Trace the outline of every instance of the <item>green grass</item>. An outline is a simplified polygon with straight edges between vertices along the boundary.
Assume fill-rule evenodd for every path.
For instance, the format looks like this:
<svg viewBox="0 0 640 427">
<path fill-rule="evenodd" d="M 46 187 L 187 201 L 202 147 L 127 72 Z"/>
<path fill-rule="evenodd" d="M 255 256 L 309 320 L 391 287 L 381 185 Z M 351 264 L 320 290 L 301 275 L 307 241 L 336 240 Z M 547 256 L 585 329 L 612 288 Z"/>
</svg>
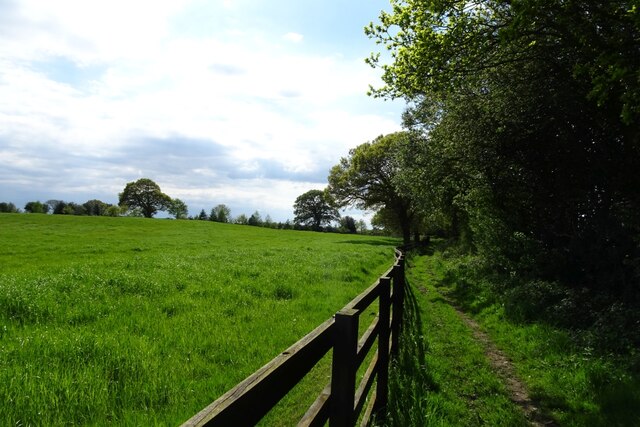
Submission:
<svg viewBox="0 0 640 427">
<path fill-rule="evenodd" d="M 389 414 L 387 420 L 380 424 L 392 426 L 524 426 L 528 425 L 521 411 L 510 399 L 506 388 L 493 372 L 485 356 L 482 345 L 474 340 L 471 330 L 464 324 L 450 304 L 445 301 L 435 288 L 438 278 L 433 275 L 431 259 L 427 257 L 410 257 L 408 274 L 409 290 L 406 303 L 405 325 L 400 344 L 400 353 L 391 373 Z"/>
<path fill-rule="evenodd" d="M 449 341 L 461 340 L 450 324 L 456 319 L 440 320 L 434 318 L 438 312 L 450 310 L 436 295 L 441 294 L 452 299 L 479 323 L 501 350 L 505 352 L 512 361 L 519 377 L 528 387 L 531 398 L 537 401 L 542 410 L 563 426 L 623 426 L 640 425 L 640 360 L 637 350 L 632 349 L 627 354 L 617 354 L 606 346 L 595 347 L 588 338 L 590 331 L 556 327 L 540 322 L 516 322 L 508 316 L 500 299 L 491 290 L 491 284 L 473 273 L 475 261 L 473 257 L 448 256 L 437 250 L 434 254 L 415 258 L 416 267 L 412 275 L 414 283 L 427 283 L 427 289 L 434 291 L 426 297 L 416 296 L 420 304 L 425 304 L 422 309 L 424 329 L 429 329 L 429 322 L 438 322 L 436 329 L 442 330 Z M 439 365 L 453 362 L 436 360 L 429 363 L 429 356 L 437 357 L 441 344 L 427 346 L 427 367 L 438 369 Z M 476 381 L 473 376 L 457 389 L 463 389 Z M 436 384 L 449 383 L 438 379 L 440 374 L 432 373 Z M 424 396 L 419 394 L 417 398 L 427 399 L 434 393 L 430 391 Z"/>
<path fill-rule="evenodd" d="M 0 418 L 9 425 L 52 425 L 69 424 L 92 425 L 175 425 L 181 423 L 317 326 L 369 285 L 392 264 L 395 240 L 371 237 L 276 230 L 198 221 L 186 221 L 0 214 L 0 401 Z M 318 374 L 322 381 L 317 390 L 301 389 L 299 395 L 315 395 L 324 385 L 325 373 Z"/>
</svg>

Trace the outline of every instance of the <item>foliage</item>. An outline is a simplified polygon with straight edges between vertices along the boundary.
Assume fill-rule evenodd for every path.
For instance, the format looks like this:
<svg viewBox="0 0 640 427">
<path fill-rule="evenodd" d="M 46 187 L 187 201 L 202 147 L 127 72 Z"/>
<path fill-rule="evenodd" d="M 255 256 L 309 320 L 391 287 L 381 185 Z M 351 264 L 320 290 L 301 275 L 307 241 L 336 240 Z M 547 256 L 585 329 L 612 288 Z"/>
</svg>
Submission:
<svg viewBox="0 0 640 427">
<path fill-rule="evenodd" d="M 324 321 L 377 279 L 390 265 L 397 240 L 374 237 L 275 230 L 199 221 L 149 221 L 136 218 L 80 217 L 57 215 L 0 215 L 0 241 L 12 243 L 0 247 L 0 402 L 0 418 L 7 425 L 179 425 Z M 286 425 L 295 424 L 323 387 L 331 366 L 325 364 L 312 382 L 292 396 L 292 407 L 300 406 L 301 410 L 275 420 Z"/>
<path fill-rule="evenodd" d="M 0 213 L 17 213 L 18 209 L 13 203 L 9 202 L 0 202 Z"/>
<path fill-rule="evenodd" d="M 314 230 L 318 231 L 322 229 L 323 225 L 327 225 L 334 221 L 339 220 L 340 215 L 333 202 L 329 194 L 324 191 L 315 189 L 316 190 L 310 190 L 297 197 L 294 203 L 294 223 L 309 226 Z"/>
<path fill-rule="evenodd" d="M 231 212 L 229 208 L 224 204 L 220 204 L 212 208 L 209 218 L 212 221 L 226 223 L 232 222 Z"/>
<path fill-rule="evenodd" d="M 405 143 L 408 137 L 408 133 L 397 133 L 384 136 L 380 136 L 373 141 L 362 144 L 355 148 L 350 150 L 348 158 L 341 158 L 340 163 L 332 168 L 328 177 L 329 185 L 327 190 L 339 206 L 354 206 L 361 209 L 378 209 L 385 208 L 393 212 L 402 230 L 405 243 L 409 243 L 411 222 L 413 218 L 413 210 L 411 198 L 400 192 L 394 181 L 401 168 L 395 155 L 400 146 Z"/>
<path fill-rule="evenodd" d="M 188 208 L 185 202 L 177 198 L 172 199 L 167 209 L 167 211 L 177 219 L 186 219 L 188 215 Z"/>
<path fill-rule="evenodd" d="M 262 220 L 260 213 L 256 210 L 249 218 L 247 221 L 247 224 L 253 226 L 261 226 L 263 221 Z"/>
<path fill-rule="evenodd" d="M 32 201 L 26 203 L 24 209 L 25 212 L 30 213 L 43 213 L 45 214 L 49 212 L 49 205 L 45 203 L 43 203 L 39 201 Z"/>
<path fill-rule="evenodd" d="M 559 286 L 586 287 L 640 302 L 640 222 L 636 213 L 640 208 L 640 175 L 636 173 L 640 160 L 639 96 L 640 92 L 640 27 L 636 9 L 631 2 L 576 2 L 529 0 L 515 2 L 483 1 L 477 3 L 409 1 L 394 1 L 393 13 L 382 13 L 379 24 L 370 25 L 366 32 L 392 52 L 392 64 L 382 64 L 375 54 L 368 62 L 383 69 L 385 86 L 372 92 L 379 96 L 405 97 L 412 103 L 404 118 L 412 136 L 398 155 L 401 173 L 396 177 L 396 186 L 415 201 L 415 209 L 426 221 L 479 253 L 492 268 L 508 277 L 517 276 L 523 281 L 539 279 Z"/>
<path fill-rule="evenodd" d="M 158 184 L 147 178 L 142 178 L 134 182 L 127 183 L 122 193 L 119 194 L 119 206 L 126 206 L 130 209 L 139 208 L 144 216 L 144 217 L 149 218 L 153 217 L 158 210 L 166 210 L 170 207 L 171 198 L 162 192 Z"/>
<path fill-rule="evenodd" d="M 614 301 L 603 301 L 602 297 L 586 290 L 576 291 L 538 280 L 521 286 L 504 288 L 503 284 L 494 282 L 502 279 L 483 270 L 476 256 L 461 256 L 450 248 L 442 248 L 427 256 L 416 256 L 410 262 L 417 267 L 409 271 L 414 288 L 425 289 L 425 293 L 417 298 L 432 300 L 432 305 L 425 306 L 421 313 L 426 317 L 442 310 L 443 296 L 472 316 L 514 363 L 518 375 L 526 384 L 532 397 L 543 410 L 553 415 L 560 425 L 584 426 L 637 425 L 640 420 L 640 355 L 637 351 L 640 341 L 640 309 Z M 496 298 L 498 292 L 506 292 L 506 298 Z M 426 329 L 435 322 L 423 321 Z M 450 323 L 436 320 L 438 326 Z"/>
</svg>

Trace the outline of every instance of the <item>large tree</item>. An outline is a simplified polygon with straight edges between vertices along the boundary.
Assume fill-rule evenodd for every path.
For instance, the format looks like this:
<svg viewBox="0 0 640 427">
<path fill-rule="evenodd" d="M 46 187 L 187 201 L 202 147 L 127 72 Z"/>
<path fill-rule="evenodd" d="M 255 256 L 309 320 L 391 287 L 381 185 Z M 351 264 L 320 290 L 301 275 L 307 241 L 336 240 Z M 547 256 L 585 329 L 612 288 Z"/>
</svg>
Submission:
<svg viewBox="0 0 640 427">
<path fill-rule="evenodd" d="M 127 183 L 122 193 L 119 194 L 119 206 L 125 206 L 130 209 L 140 209 L 144 217 L 149 218 L 153 217 L 158 211 L 163 211 L 169 208 L 171 200 L 170 197 L 162 192 L 158 184 L 147 178 L 142 178 L 134 182 Z"/>
<path fill-rule="evenodd" d="M 404 154 L 402 188 L 410 188 L 423 214 L 431 214 L 469 233 L 472 244 L 503 272 L 540 275 L 545 278 L 629 294 L 635 289 L 640 273 L 631 266 L 640 264 L 640 222 L 636 213 L 640 208 L 640 175 L 636 172 L 640 162 L 640 19 L 634 2 L 537 0 L 464 2 L 454 1 L 394 0 L 393 14 L 382 13 L 379 24 L 369 26 L 368 33 L 391 50 L 392 63 L 383 65 L 375 55 L 369 62 L 384 69 L 385 86 L 373 91 L 377 95 L 406 98 L 412 106 L 405 116 L 406 124 L 419 136 L 411 151 Z"/>
<path fill-rule="evenodd" d="M 396 217 L 401 229 L 405 245 L 410 243 L 411 231 L 411 225 L 414 213 L 411 198 L 400 191 L 396 183 L 397 176 L 400 172 L 400 164 L 397 157 L 400 148 L 410 138 L 408 133 L 401 132 L 379 137 L 372 141 L 360 145 L 349 152 L 349 157 L 341 159 L 339 164 L 333 167 L 328 178 L 329 184 L 328 191 L 339 206 L 352 206 L 362 209 L 378 210 L 384 208 L 390 210 Z"/>
<path fill-rule="evenodd" d="M 340 218 L 340 214 L 325 191 L 315 189 L 308 191 L 297 197 L 294 203 L 294 223 L 308 226 L 317 231 L 321 230 L 322 226 Z"/>
</svg>

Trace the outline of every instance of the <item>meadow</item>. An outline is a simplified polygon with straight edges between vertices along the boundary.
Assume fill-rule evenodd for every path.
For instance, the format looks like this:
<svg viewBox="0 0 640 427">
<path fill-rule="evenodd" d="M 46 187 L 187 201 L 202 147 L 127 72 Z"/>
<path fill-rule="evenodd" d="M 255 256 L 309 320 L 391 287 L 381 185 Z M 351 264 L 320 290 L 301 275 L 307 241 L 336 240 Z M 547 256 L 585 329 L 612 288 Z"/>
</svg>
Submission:
<svg viewBox="0 0 640 427">
<path fill-rule="evenodd" d="M 9 425 L 176 425 L 181 423 L 324 321 L 377 279 L 392 264 L 396 240 L 377 237 L 278 230 L 200 221 L 184 221 L 27 214 L 0 214 L 0 402 L 0 418 Z M 314 394 L 324 386 L 325 373 L 314 374 L 323 384 L 309 384 Z M 310 394 L 303 388 L 298 394 Z"/>
</svg>

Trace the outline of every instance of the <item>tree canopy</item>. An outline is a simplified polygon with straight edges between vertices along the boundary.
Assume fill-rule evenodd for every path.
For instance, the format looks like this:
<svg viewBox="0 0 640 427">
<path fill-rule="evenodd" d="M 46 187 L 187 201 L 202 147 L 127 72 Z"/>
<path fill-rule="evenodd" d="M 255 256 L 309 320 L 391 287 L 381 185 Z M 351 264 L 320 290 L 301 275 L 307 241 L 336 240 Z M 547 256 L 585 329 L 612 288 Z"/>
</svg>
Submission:
<svg viewBox="0 0 640 427">
<path fill-rule="evenodd" d="M 321 230 L 323 226 L 331 223 L 331 222 L 340 218 L 340 214 L 332 202 L 331 197 L 324 191 L 315 189 L 308 191 L 297 197 L 294 203 L 294 223 L 311 227 L 315 231 Z"/>
<path fill-rule="evenodd" d="M 362 144 L 351 150 L 347 158 L 341 158 L 340 163 L 332 168 L 328 177 L 329 185 L 327 190 L 339 206 L 354 206 L 361 209 L 377 210 L 384 208 L 388 209 L 395 214 L 402 230 L 405 243 L 409 243 L 413 210 L 411 198 L 400 192 L 395 181 L 400 171 L 397 155 L 402 145 L 408 142 L 409 134 L 404 132 L 377 137 L 374 141 Z"/>
<path fill-rule="evenodd" d="M 149 218 L 153 217 L 157 212 L 167 210 L 170 206 L 171 198 L 162 192 L 158 184 L 147 178 L 142 178 L 134 182 L 127 183 L 122 193 L 119 194 L 119 206 L 126 206 L 130 209 L 140 209 L 144 217 Z"/>
<path fill-rule="evenodd" d="M 393 0 L 393 13 L 381 13 L 380 21 L 369 26 L 366 33 L 391 52 L 391 63 L 383 63 L 379 53 L 368 59 L 371 65 L 382 68 L 384 87 L 371 89 L 376 96 L 405 98 L 410 104 L 403 121 L 411 136 L 396 157 L 399 172 L 394 179 L 395 190 L 413 200 L 415 214 L 434 222 L 478 252 L 495 270 L 524 277 L 540 277 L 575 286 L 586 286 L 620 294 L 639 296 L 640 262 L 640 191 L 640 130 L 640 21 L 637 6 L 631 1 L 593 1 L 529 0 L 509 1 L 487 0 L 475 2 L 453 1 Z M 336 177 L 343 176 L 349 162 L 345 160 L 335 172 Z M 369 179 L 369 186 L 378 185 L 378 179 Z"/>
</svg>

